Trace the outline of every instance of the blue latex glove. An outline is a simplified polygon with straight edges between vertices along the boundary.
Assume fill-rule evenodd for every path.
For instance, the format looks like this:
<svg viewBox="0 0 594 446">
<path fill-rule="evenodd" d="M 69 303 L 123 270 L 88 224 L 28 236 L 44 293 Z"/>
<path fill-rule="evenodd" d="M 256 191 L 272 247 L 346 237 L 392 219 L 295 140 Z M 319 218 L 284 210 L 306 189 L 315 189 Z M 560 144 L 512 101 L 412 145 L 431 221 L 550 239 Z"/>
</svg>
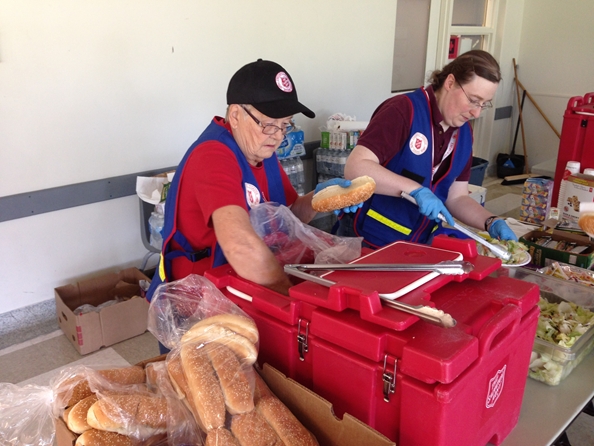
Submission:
<svg viewBox="0 0 594 446">
<path fill-rule="evenodd" d="M 420 213 L 431 220 L 440 221 L 438 217 L 440 213 L 445 217 L 448 224 L 452 226 L 454 225 L 454 220 L 442 201 L 438 198 L 435 195 L 431 190 L 426 187 L 421 187 L 411 192 L 410 195 L 416 200 Z"/>
<path fill-rule="evenodd" d="M 318 184 L 317 183 L 314 193 L 317 193 L 323 189 L 330 186 L 337 185 L 345 188 L 351 186 L 351 181 L 341 178 L 334 178 Z M 337 215 L 342 212 L 349 213 L 353 213 L 363 206 L 363 202 L 359 203 L 359 204 L 348 207 L 346 207 L 341 210 L 332 211 Z"/>
<path fill-rule="evenodd" d="M 511 230 L 504 220 L 495 220 L 490 226 L 488 231 L 490 236 L 501 240 L 509 240 L 518 241 L 518 239 L 514 232 Z"/>
</svg>

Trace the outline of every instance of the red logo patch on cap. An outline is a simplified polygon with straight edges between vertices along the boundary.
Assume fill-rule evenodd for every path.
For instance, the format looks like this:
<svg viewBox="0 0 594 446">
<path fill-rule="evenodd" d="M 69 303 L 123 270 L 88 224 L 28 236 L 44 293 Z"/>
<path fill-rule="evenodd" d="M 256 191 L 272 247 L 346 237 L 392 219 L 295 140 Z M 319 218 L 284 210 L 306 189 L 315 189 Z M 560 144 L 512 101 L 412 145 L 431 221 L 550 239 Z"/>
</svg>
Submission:
<svg viewBox="0 0 594 446">
<path fill-rule="evenodd" d="M 275 81 L 276 79 L 276 83 L 281 91 L 289 93 L 293 91 L 293 87 L 291 81 L 285 72 L 279 72 L 276 76 Z"/>
</svg>

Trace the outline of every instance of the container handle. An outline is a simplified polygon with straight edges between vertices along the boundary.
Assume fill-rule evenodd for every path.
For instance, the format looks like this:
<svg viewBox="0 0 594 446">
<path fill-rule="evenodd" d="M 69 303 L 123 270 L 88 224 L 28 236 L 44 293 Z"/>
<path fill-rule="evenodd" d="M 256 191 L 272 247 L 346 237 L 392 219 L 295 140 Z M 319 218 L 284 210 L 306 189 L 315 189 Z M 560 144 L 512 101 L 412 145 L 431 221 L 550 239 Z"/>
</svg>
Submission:
<svg viewBox="0 0 594 446">
<path fill-rule="evenodd" d="M 507 304 L 484 325 L 478 333 L 479 345 L 479 357 L 483 357 L 495 347 L 508 339 L 506 339 L 514 334 L 520 322 L 522 314 L 520 308 L 511 304 Z"/>
</svg>

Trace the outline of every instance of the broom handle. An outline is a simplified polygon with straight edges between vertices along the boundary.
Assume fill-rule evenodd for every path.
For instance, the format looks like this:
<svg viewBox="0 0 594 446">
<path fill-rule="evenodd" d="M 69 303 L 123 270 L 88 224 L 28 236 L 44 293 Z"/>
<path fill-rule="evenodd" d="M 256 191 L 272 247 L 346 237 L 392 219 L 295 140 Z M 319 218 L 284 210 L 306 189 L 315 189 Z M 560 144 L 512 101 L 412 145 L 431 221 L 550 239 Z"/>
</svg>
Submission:
<svg viewBox="0 0 594 446">
<path fill-rule="evenodd" d="M 530 94 L 526 91 L 527 96 L 531 101 L 535 107 L 540 113 L 545 120 L 554 132 L 559 138 L 562 138 L 560 134 L 549 120 Z M 521 82 L 517 78 L 517 82 L 520 87 L 525 90 Z"/>
<path fill-rule="evenodd" d="M 526 146 L 524 129 L 522 113 L 522 109 L 520 106 L 519 111 L 519 118 L 521 129 L 523 147 L 524 159 L 524 172 L 527 173 L 528 171 L 528 167 L 527 150 Z M 517 100 L 518 106 L 521 103 L 520 98 L 520 83 L 518 79 L 517 72 L 517 67 L 516 62 L 514 57 L 513 59 L 514 75 L 514 79 L 516 83 L 516 88 Z M 525 89 L 521 88 L 527 93 Z"/>
<path fill-rule="evenodd" d="M 515 148 L 517 140 L 517 139 L 520 126 L 519 116 L 518 119 L 515 132 L 514 139 L 512 147 L 511 155 L 515 155 Z M 525 101 L 526 95 L 526 91 L 524 90 L 522 95 L 522 99 L 520 107 L 523 111 L 523 106 Z"/>
</svg>

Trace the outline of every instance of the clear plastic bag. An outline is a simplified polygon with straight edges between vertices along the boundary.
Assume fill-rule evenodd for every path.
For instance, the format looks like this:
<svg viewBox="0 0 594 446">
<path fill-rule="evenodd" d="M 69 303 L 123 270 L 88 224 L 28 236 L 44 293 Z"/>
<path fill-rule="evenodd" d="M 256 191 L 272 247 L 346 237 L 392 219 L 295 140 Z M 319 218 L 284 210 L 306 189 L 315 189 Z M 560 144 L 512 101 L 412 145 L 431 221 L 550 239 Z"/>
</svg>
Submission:
<svg viewBox="0 0 594 446">
<path fill-rule="evenodd" d="M 273 253 L 281 265 L 298 263 L 309 264 L 313 263 L 318 264 L 346 263 L 361 256 L 362 237 L 342 237 L 329 234 L 323 231 L 303 223 L 287 207 L 275 203 L 267 202 L 254 206 L 250 212 L 250 221 L 257 234 L 261 237 Z"/>
<path fill-rule="evenodd" d="M 156 290 L 150 305 L 148 328 L 160 342 L 171 350 L 167 356 L 166 365 L 172 385 L 179 399 L 183 401 L 203 431 L 207 432 L 224 427 L 232 415 L 254 411 L 254 400 L 255 372 L 252 366 L 257 359 L 258 331 L 254 321 L 224 295 L 206 278 L 196 275 L 190 275 L 185 278 L 160 285 Z"/>
<path fill-rule="evenodd" d="M 165 346 L 169 349 L 173 349 L 179 346 L 183 335 L 193 326 L 204 319 L 221 314 L 234 314 L 249 318 L 246 314 L 237 306 L 220 292 L 210 280 L 198 275 L 192 274 L 184 278 L 176 281 L 161 284 L 156 290 L 149 306 L 148 319 L 148 330 Z"/>
<path fill-rule="evenodd" d="M 5 445 L 37 446 L 52 445 L 55 437 L 55 430 L 52 411 L 54 397 L 52 389 L 48 387 L 29 385 L 21 387 L 8 383 L 0 383 L 0 444 Z"/>
</svg>

